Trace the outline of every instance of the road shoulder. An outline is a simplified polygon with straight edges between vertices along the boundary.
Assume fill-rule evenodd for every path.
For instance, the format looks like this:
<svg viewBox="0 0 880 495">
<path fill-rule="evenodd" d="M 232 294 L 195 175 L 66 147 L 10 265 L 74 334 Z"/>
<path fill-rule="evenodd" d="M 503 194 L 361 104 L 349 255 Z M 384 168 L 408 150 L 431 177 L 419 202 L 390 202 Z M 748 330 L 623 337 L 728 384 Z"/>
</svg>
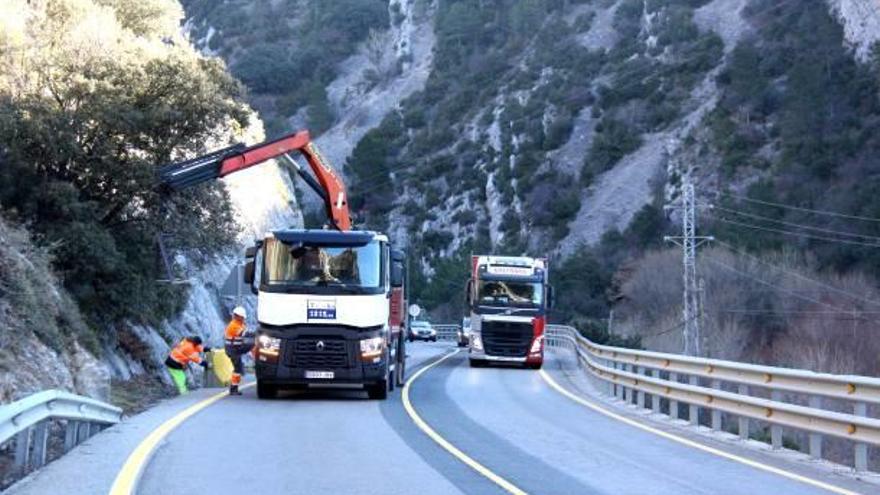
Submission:
<svg viewBox="0 0 880 495">
<path fill-rule="evenodd" d="M 108 492 L 117 475 L 131 453 L 147 436 L 163 423 L 189 407 L 218 393 L 221 388 L 197 389 L 184 396 L 161 401 L 152 408 L 124 420 L 120 423 L 94 436 L 57 460 L 23 479 L 5 491 L 3 495 L 44 495 L 50 493 L 73 493 L 85 495 L 99 494 L 104 495 Z"/>
</svg>

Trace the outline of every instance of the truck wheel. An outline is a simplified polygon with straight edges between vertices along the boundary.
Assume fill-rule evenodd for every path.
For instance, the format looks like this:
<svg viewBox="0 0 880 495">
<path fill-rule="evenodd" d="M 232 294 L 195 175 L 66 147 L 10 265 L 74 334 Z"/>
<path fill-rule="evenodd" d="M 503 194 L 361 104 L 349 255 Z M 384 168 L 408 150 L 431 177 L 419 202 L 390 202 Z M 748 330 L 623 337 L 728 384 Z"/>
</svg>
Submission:
<svg viewBox="0 0 880 495">
<path fill-rule="evenodd" d="M 388 395 L 388 387 L 387 380 L 383 380 L 378 383 L 367 387 L 367 391 L 369 399 L 378 400 L 386 400 Z"/>
<path fill-rule="evenodd" d="M 481 360 L 474 359 L 470 359 L 469 361 L 470 367 L 475 368 L 480 368 L 485 367 L 485 361 Z"/>
<path fill-rule="evenodd" d="M 536 370 L 540 370 L 542 367 L 543 362 L 538 362 L 540 363 L 529 363 L 526 365 L 528 369 Z"/>
<path fill-rule="evenodd" d="M 397 353 L 397 363 L 395 367 L 395 379 L 398 387 L 404 386 L 405 380 L 406 355 L 405 346 L 405 342 L 402 338 L 400 340 Z"/>
<path fill-rule="evenodd" d="M 277 395 L 278 389 L 276 386 L 265 383 L 258 380 L 257 383 L 257 395 L 259 399 L 274 399 Z"/>
<path fill-rule="evenodd" d="M 396 362 L 393 370 L 392 370 L 389 363 L 388 368 L 389 368 L 386 374 L 387 390 L 389 392 L 393 392 L 396 383 L 395 379 L 397 364 Z M 389 362 L 391 355 L 390 351 L 387 351 L 386 356 L 386 362 Z"/>
</svg>

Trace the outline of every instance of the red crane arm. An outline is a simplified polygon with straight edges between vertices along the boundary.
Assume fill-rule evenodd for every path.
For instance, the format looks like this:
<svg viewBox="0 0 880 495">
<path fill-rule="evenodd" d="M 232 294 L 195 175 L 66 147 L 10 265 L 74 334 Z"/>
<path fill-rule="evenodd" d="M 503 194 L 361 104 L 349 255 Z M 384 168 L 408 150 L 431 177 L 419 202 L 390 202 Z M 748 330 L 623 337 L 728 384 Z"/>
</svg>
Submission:
<svg viewBox="0 0 880 495">
<path fill-rule="evenodd" d="M 161 167 L 159 174 L 160 182 L 174 189 L 181 189 L 207 181 L 226 176 L 281 156 L 286 157 L 294 166 L 297 172 L 324 200 L 326 211 L 335 228 L 342 231 L 350 230 L 352 225 L 344 183 L 327 162 L 311 140 L 309 132 L 304 130 L 278 139 L 262 143 L 249 147 L 238 145 L 190 160 Z M 294 151 L 299 151 L 305 158 L 315 177 L 305 172 L 289 154 Z"/>
</svg>

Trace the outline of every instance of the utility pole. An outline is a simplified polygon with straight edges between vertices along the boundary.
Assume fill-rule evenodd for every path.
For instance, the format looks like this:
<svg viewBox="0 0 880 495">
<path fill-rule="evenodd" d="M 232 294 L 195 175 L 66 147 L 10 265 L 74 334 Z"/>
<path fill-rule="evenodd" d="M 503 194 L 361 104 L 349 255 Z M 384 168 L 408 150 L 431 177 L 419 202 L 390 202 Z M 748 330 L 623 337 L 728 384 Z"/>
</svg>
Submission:
<svg viewBox="0 0 880 495">
<path fill-rule="evenodd" d="M 683 327 L 684 354 L 697 356 L 701 354 L 700 344 L 701 340 L 700 331 L 701 306 L 700 289 L 697 280 L 696 251 L 698 246 L 707 241 L 715 240 L 713 237 L 696 236 L 696 212 L 695 189 L 688 176 L 683 179 L 681 204 L 667 206 L 667 208 L 681 210 L 682 214 L 682 236 L 667 236 L 663 239 L 682 247 L 683 253 L 683 280 L 684 284 L 683 299 Z"/>
</svg>

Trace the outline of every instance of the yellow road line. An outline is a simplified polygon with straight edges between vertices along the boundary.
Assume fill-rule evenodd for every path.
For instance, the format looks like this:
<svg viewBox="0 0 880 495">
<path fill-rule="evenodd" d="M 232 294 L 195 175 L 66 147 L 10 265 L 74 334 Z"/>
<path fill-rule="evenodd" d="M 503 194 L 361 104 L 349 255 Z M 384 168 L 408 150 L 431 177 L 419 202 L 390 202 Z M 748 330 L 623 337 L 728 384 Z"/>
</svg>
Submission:
<svg viewBox="0 0 880 495">
<path fill-rule="evenodd" d="M 414 383 L 419 377 L 430 369 L 458 353 L 458 348 L 453 352 L 448 354 L 419 370 L 407 380 L 402 391 L 402 402 L 407 413 L 417 426 L 436 443 L 459 460 L 509 493 L 516 495 L 527 495 L 525 492 L 470 457 L 446 440 L 425 422 L 416 411 L 411 402 L 409 394 Z"/>
<path fill-rule="evenodd" d="M 159 443 L 173 430 L 190 417 L 223 398 L 229 396 L 228 392 L 224 391 L 201 401 L 189 407 L 163 423 L 149 434 L 136 448 L 130 455 L 118 474 L 110 490 L 109 495 L 131 495 L 135 493 L 138 481 L 152 453 Z M 241 389 L 252 387 L 254 383 L 242 385 Z"/>
<path fill-rule="evenodd" d="M 852 491 L 794 473 L 733 454 L 699 443 L 677 435 L 660 430 L 613 412 L 591 401 L 586 400 L 568 391 L 560 385 L 542 369 L 539 374 L 553 389 L 572 400 L 601 414 L 639 429 L 698 450 L 702 451 L 764 471 L 835 493 L 843 495 L 859 495 L 858 492 Z"/>
</svg>

